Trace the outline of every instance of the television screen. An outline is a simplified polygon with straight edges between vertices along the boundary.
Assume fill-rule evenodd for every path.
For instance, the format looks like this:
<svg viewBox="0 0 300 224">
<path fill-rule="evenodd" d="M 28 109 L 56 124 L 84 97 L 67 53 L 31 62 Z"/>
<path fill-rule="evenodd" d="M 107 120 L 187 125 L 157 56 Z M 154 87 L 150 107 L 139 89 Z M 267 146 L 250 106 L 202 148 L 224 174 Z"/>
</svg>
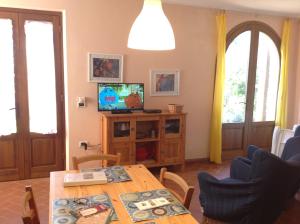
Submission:
<svg viewBox="0 0 300 224">
<path fill-rule="evenodd" d="M 144 106 L 144 84 L 140 83 L 98 83 L 98 111 L 102 111 L 123 110 L 143 110 Z"/>
</svg>

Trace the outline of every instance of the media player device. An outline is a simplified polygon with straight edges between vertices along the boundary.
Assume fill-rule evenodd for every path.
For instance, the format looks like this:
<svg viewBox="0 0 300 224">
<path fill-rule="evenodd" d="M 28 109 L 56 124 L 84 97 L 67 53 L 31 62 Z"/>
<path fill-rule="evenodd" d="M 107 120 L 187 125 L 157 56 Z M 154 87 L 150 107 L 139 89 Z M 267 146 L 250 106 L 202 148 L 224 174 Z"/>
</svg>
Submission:
<svg viewBox="0 0 300 224">
<path fill-rule="evenodd" d="M 144 109 L 143 112 L 146 113 L 160 113 L 163 111 L 159 109 Z"/>
</svg>

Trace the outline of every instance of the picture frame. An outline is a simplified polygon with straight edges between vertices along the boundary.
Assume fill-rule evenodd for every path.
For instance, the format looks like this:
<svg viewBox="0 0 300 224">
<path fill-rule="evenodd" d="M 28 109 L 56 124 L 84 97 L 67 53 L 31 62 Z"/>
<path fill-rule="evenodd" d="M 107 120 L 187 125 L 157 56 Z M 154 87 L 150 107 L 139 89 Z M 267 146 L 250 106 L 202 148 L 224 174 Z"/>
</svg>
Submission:
<svg viewBox="0 0 300 224">
<path fill-rule="evenodd" d="M 88 53 L 89 66 L 88 77 L 88 81 L 91 82 L 96 82 L 115 83 L 119 83 L 123 82 L 123 55 L 111 54 L 92 53 Z"/>
<path fill-rule="evenodd" d="M 150 70 L 150 96 L 178 96 L 179 94 L 180 76 L 180 72 L 177 68 L 173 70 Z"/>
</svg>

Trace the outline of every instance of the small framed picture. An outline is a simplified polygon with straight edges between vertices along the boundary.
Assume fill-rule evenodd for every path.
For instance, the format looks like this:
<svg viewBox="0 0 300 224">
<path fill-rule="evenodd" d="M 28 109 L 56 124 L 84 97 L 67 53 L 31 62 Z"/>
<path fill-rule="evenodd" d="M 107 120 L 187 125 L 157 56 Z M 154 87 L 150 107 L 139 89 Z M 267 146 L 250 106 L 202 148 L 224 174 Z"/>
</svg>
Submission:
<svg viewBox="0 0 300 224">
<path fill-rule="evenodd" d="M 179 94 L 180 70 L 151 70 L 150 73 L 151 92 L 150 93 L 151 96 L 178 96 Z"/>
<path fill-rule="evenodd" d="M 89 82 L 104 82 L 115 83 L 119 83 L 123 81 L 123 57 L 122 55 L 118 55 L 102 54 L 89 53 Z"/>
</svg>

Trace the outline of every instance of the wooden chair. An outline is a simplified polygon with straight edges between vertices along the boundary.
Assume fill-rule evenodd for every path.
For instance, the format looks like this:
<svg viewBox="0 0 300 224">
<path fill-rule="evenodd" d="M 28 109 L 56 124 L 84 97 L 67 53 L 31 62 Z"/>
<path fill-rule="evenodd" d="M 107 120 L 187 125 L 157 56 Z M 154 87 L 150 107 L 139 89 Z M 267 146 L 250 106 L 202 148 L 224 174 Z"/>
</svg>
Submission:
<svg viewBox="0 0 300 224">
<path fill-rule="evenodd" d="M 94 161 L 99 160 L 103 162 L 104 161 L 113 161 L 115 165 L 120 165 L 121 153 L 117 153 L 116 155 L 108 154 L 95 155 L 91 155 L 80 157 L 79 158 L 75 157 L 72 158 L 73 164 L 74 169 L 78 170 L 79 168 L 79 164 L 91 161 Z M 99 165 L 103 166 L 103 163 Z"/>
<path fill-rule="evenodd" d="M 185 195 L 181 196 L 176 192 L 172 189 L 168 189 L 177 199 L 181 201 L 186 208 L 189 208 L 192 197 L 194 191 L 194 187 L 187 184 L 185 180 L 176 174 L 171 172 L 168 172 L 166 168 L 162 168 L 160 172 L 160 182 L 164 185 L 165 185 L 165 181 L 168 180 L 175 183 L 183 190 L 184 194 Z"/>
<path fill-rule="evenodd" d="M 24 224 L 40 224 L 39 216 L 38 213 L 31 186 L 26 186 L 25 189 L 24 205 L 24 209 L 23 213 L 22 218 Z"/>
</svg>

